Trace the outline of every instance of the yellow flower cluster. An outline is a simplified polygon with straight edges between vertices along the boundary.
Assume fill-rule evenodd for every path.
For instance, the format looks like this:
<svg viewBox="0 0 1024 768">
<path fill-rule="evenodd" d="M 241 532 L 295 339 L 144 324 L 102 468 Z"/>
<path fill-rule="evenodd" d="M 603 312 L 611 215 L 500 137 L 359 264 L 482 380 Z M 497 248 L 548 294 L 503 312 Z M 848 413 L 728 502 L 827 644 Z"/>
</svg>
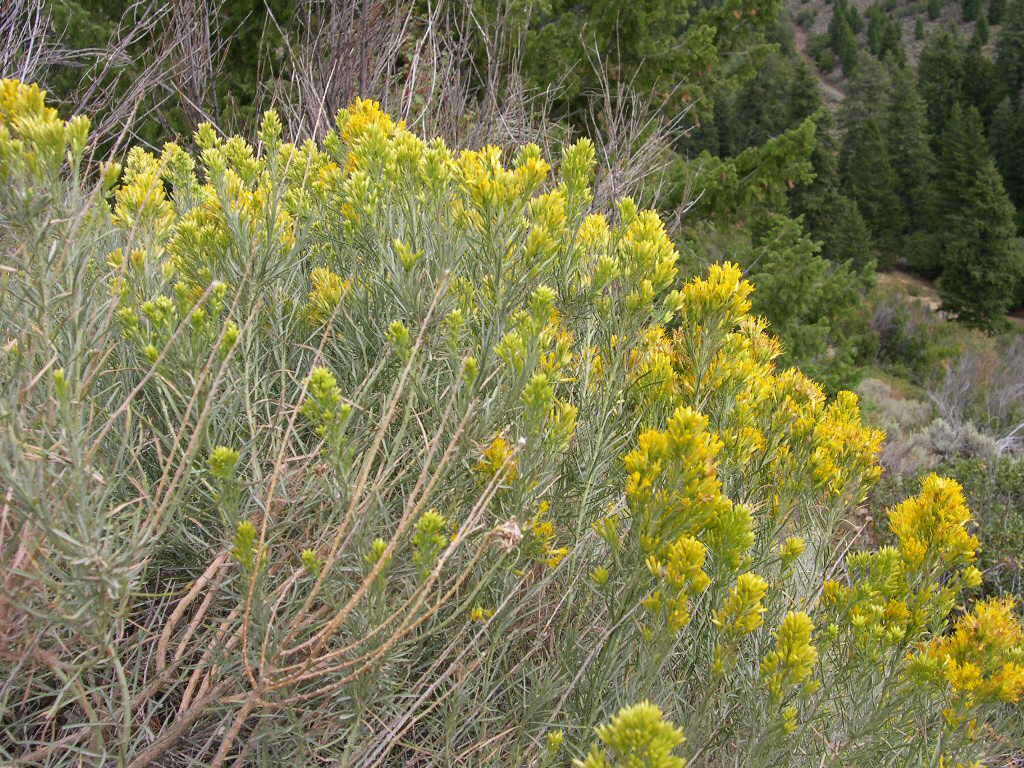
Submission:
<svg viewBox="0 0 1024 768">
<path fill-rule="evenodd" d="M 670 287 L 676 277 L 678 254 L 659 216 L 653 211 L 639 211 L 633 201 L 627 198 L 620 203 L 619 210 L 625 229 L 617 238 L 616 271 L 621 279 L 626 296 L 624 306 L 627 311 L 637 313 L 647 311 L 653 306 L 655 297 Z"/>
<path fill-rule="evenodd" d="M 907 500 L 888 511 L 889 525 L 899 540 L 900 555 L 908 568 L 929 570 L 932 565 L 947 568 L 969 564 L 974 561 L 976 549 L 979 545 L 978 539 L 967 532 L 966 527 L 971 519 L 961 488 L 956 481 L 932 474 L 924 479 L 920 495 Z"/>
<path fill-rule="evenodd" d="M 941 687 L 949 686 L 953 696 L 953 710 L 947 716 L 952 720 L 962 719 L 974 706 L 987 702 L 1017 702 L 1024 693 L 1024 631 L 1010 599 L 991 599 L 976 604 L 971 611 L 958 618 L 952 634 L 933 638 L 922 646 L 909 660 L 908 674 Z"/>
<path fill-rule="evenodd" d="M 856 395 L 845 391 L 829 402 L 820 386 L 796 370 L 776 371 L 774 362 L 783 351 L 761 320 L 748 316 L 751 287 L 734 264 L 713 265 L 706 278 L 696 277 L 665 300 L 681 323 L 670 339 L 660 326 L 650 326 L 640 336 L 627 362 L 636 395 L 646 404 L 661 404 L 670 410 L 684 403 L 712 417 L 714 427 L 723 444 L 722 462 L 748 476 L 757 476 L 762 486 L 775 489 L 776 507 L 812 492 L 821 492 L 828 503 L 843 497 L 858 502 L 882 472 L 876 461 L 884 434 L 862 424 Z"/>
<path fill-rule="evenodd" d="M 503 206 L 517 201 L 522 202 L 536 191 L 548 175 L 551 167 L 541 158 L 539 147 L 531 144 L 523 148 L 518 155 L 513 169 L 506 169 L 501 162 L 501 150 L 494 146 L 488 146 L 479 151 L 465 151 L 460 154 L 457 163 L 472 211 L 478 214 L 480 218 L 475 220 L 483 224 L 484 218 L 496 215 Z M 551 229 L 555 231 L 564 223 L 564 211 L 556 200 L 553 208 L 546 208 L 540 201 L 534 201 L 533 205 L 551 214 Z M 537 219 L 545 218 L 542 212 Z M 538 226 L 544 226 L 538 220 Z"/>
<path fill-rule="evenodd" d="M 741 639 L 763 625 L 763 615 L 766 610 L 763 601 L 769 589 L 769 584 L 764 578 L 752 572 L 740 574 L 727 597 L 714 615 L 712 621 L 721 634 L 720 642 L 716 645 L 713 671 L 718 675 L 723 674 L 735 661 Z"/>
<path fill-rule="evenodd" d="M 523 547 L 528 557 L 552 569 L 556 568 L 568 553 L 567 547 L 554 547 L 556 535 L 554 523 L 546 516 L 550 510 L 550 502 L 544 501 L 539 504 L 537 511 L 527 523 L 526 528 L 527 537 Z"/>
<path fill-rule="evenodd" d="M 661 558 L 652 555 L 647 558 L 647 566 L 653 576 L 663 583 L 663 587 L 654 590 L 642 603 L 653 619 L 661 618 L 668 631 L 675 634 L 690 622 L 689 600 L 703 592 L 710 585 L 710 579 L 703 569 L 705 563 L 707 548 L 696 538 L 684 535 L 674 541 Z"/>
<path fill-rule="evenodd" d="M 690 408 L 680 406 L 668 421 L 666 431 L 648 430 L 638 435 L 636 448 L 623 458 L 627 474 L 626 495 L 632 520 L 631 535 L 637 537 L 645 553 L 661 558 L 677 537 L 707 535 L 714 556 L 727 568 L 738 568 L 746 551 L 753 542 L 753 520 L 748 508 L 734 504 L 723 493 L 715 469 L 715 460 L 722 446 L 721 441 L 706 430 L 708 418 Z"/>
<path fill-rule="evenodd" d="M 448 526 L 448 522 L 446 518 L 435 510 L 431 509 L 426 512 L 417 520 L 412 538 L 413 554 L 413 560 L 424 578 L 433 566 L 437 558 L 449 541 L 448 537 L 444 532 Z"/>
<path fill-rule="evenodd" d="M 500 475 L 499 482 L 507 484 L 515 482 L 518 478 L 518 465 L 512 448 L 504 437 L 499 436 L 494 438 L 484 450 L 476 466 L 477 471 L 480 472 L 485 482 L 490 482 L 492 478 Z"/>
<path fill-rule="evenodd" d="M 761 663 L 761 673 L 775 703 L 781 702 L 788 689 L 799 685 L 812 673 L 818 658 L 817 650 L 811 642 L 811 637 L 814 627 L 812 620 L 806 613 L 790 611 L 784 618 L 776 634 L 776 649 L 765 656 Z"/>
<path fill-rule="evenodd" d="M 727 262 L 712 265 L 706 278 L 698 277 L 688 283 L 674 300 L 684 323 L 692 332 L 721 333 L 730 331 L 738 325 L 751 306 L 749 299 L 754 287 L 747 281 L 742 279 L 742 273 L 737 265 Z"/>
<path fill-rule="evenodd" d="M 35 85 L 27 85 L 16 80 L 0 79 L 0 181 L 7 182 L 16 175 L 42 183 L 55 177 L 68 157 L 76 164 L 85 150 L 90 123 L 87 117 L 77 116 L 68 121 L 60 120 L 55 109 L 45 106 L 45 92 Z"/>
<path fill-rule="evenodd" d="M 680 382 L 675 369 L 676 356 L 674 346 L 661 325 L 647 328 L 642 334 L 637 344 L 630 352 L 629 365 L 631 377 L 630 395 L 635 399 L 647 403 L 659 402 L 668 403 L 678 402 L 680 394 Z"/>
<path fill-rule="evenodd" d="M 308 395 L 300 407 L 300 413 L 308 419 L 315 427 L 317 434 L 331 442 L 337 441 L 351 414 L 351 406 L 343 401 L 342 393 L 333 374 L 327 368 L 319 367 L 313 370 L 308 381 Z"/>
<path fill-rule="evenodd" d="M 923 627 L 928 617 L 922 609 L 912 613 L 907 602 L 912 596 L 908 588 L 904 569 L 896 551 L 889 546 L 872 553 L 857 553 L 850 556 L 848 562 L 851 578 L 851 586 L 845 586 L 836 581 L 825 581 L 822 600 L 834 611 L 835 618 L 852 632 L 856 647 L 874 656 L 902 641 L 910 629 Z"/>
<path fill-rule="evenodd" d="M 836 618 L 853 633 L 856 647 L 874 656 L 920 633 L 949 614 L 962 590 L 979 585 L 982 577 L 972 564 L 979 541 L 966 532 L 971 519 L 958 483 L 932 475 L 924 480 L 921 493 L 888 511 L 890 524 L 899 541 L 897 547 L 883 547 L 876 551 L 856 553 L 848 557 L 850 586 L 831 581 L 824 584 L 823 599 L 835 612 Z"/>
<path fill-rule="evenodd" d="M 763 577 L 751 572 L 740 575 L 720 610 L 716 612 L 713 622 L 725 635 L 739 636 L 751 633 L 762 625 L 765 609 L 762 602 L 768 590 L 768 583 Z"/>
<path fill-rule="evenodd" d="M 616 768 L 623 766 L 642 768 L 683 768 L 686 760 L 672 755 L 676 748 L 685 742 L 685 736 L 682 731 L 664 719 L 660 708 L 646 701 L 621 709 L 610 722 L 595 729 L 598 741 L 592 746 L 585 759 L 574 763 L 579 768 Z"/>
<path fill-rule="evenodd" d="M 316 267 L 310 274 L 311 289 L 309 293 L 309 303 L 306 310 L 307 316 L 311 322 L 318 325 L 329 321 L 332 317 L 343 298 L 351 288 L 351 280 L 344 280 L 338 275 L 323 267 Z"/>
<path fill-rule="evenodd" d="M 151 154 L 140 148 L 135 148 L 130 151 L 125 165 L 121 183 L 115 192 L 114 223 L 124 231 L 132 234 L 135 240 L 148 247 L 163 246 L 169 238 L 176 214 L 173 204 L 166 197 L 162 170 L 171 167 L 170 157 L 178 154 L 176 145 L 170 144 L 165 151 L 165 158 L 169 161 L 164 164 Z"/>
</svg>

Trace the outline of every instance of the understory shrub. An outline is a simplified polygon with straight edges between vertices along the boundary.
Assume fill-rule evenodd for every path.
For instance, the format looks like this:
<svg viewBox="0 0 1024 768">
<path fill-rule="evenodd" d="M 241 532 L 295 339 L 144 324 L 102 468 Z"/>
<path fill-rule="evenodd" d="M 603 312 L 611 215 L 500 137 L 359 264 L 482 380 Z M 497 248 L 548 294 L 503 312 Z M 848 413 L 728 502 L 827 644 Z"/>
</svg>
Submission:
<svg viewBox="0 0 1024 768">
<path fill-rule="evenodd" d="M 893 545 L 849 554 L 843 524 L 878 479 L 881 433 L 862 424 L 856 395 L 843 391 L 831 400 L 800 371 L 776 367 L 781 348 L 749 310 L 750 286 L 730 263 L 680 285 L 675 250 L 658 216 L 623 198 L 613 213 L 592 210 L 594 151 L 586 139 L 564 150 L 555 173 L 534 145 L 505 160 L 495 148 L 460 153 L 413 135 L 370 102 L 355 102 L 321 143 L 288 144 L 275 113 L 266 113 L 256 147 L 201 126 L 196 157 L 169 143 L 158 156 L 136 147 L 120 166 L 86 167 L 89 120 L 60 121 L 37 88 L 6 80 L 0 87 L 0 569 L 0 754 L 5 765 L 97 765 L 589 766 L 965 765 L 1015 750 L 1014 705 L 1024 690 L 1024 633 L 1012 602 L 994 598 L 954 614 L 981 582 L 970 516 L 958 483 L 932 475 L 887 513 Z"/>
</svg>

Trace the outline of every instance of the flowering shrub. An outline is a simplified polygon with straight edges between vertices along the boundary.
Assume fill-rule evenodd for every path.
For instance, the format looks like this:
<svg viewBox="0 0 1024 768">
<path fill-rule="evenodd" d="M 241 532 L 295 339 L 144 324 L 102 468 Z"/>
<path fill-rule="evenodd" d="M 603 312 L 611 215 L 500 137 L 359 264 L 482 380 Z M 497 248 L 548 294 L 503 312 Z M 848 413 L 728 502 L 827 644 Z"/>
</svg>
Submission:
<svg viewBox="0 0 1024 768">
<path fill-rule="evenodd" d="M 801 372 L 776 368 L 780 347 L 749 309 L 750 287 L 729 263 L 680 285 L 677 252 L 658 216 L 624 199 L 613 214 L 591 210 L 594 149 L 585 139 L 565 149 L 555 172 L 532 145 L 505 160 L 496 148 L 459 152 L 412 135 L 369 101 L 341 111 L 323 144 L 284 144 L 277 116 L 267 113 L 256 146 L 200 128 L 197 157 L 170 143 L 157 155 L 133 148 L 122 167 L 86 168 L 87 120 L 60 121 L 36 88 L 7 80 L 0 88 L 0 238 L 4 245 L 0 324 L 3 594 L 0 611 L 2 755 L 14 764 L 233 764 L 678 766 L 683 765 L 952 765 L 994 755 L 1022 686 L 1022 626 L 1009 602 L 981 603 L 953 618 L 979 580 L 969 514 L 957 484 L 935 477 L 888 515 L 899 546 L 849 554 L 841 525 L 881 473 L 876 461 L 882 434 L 863 425 L 854 394 L 829 398 Z"/>
</svg>

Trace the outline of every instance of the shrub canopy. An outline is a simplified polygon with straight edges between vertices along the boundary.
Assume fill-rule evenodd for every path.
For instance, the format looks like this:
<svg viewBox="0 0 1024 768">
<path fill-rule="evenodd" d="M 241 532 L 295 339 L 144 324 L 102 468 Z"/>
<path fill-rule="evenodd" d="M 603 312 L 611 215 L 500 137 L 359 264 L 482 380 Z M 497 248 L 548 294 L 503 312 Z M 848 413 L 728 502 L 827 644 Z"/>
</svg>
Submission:
<svg viewBox="0 0 1024 768">
<path fill-rule="evenodd" d="M 525 146 L 506 162 L 496 148 L 462 152 L 415 137 L 369 101 L 344 109 L 322 145 L 285 143 L 277 116 L 267 113 L 256 146 L 200 128 L 197 157 L 170 143 L 157 155 L 133 148 L 123 166 L 84 167 L 88 119 L 61 121 L 33 86 L 5 80 L 0 88 L 0 338 L 3 615 L 0 753 L 8 760 L 55 766 L 93 760 L 140 767 L 157 759 L 190 764 L 419 764 L 631 766 L 829 764 L 898 765 L 966 761 L 999 748 L 990 738 L 1024 688 L 1024 647 L 1019 619 L 1004 601 L 982 602 L 950 624 L 954 605 L 980 582 L 968 512 L 957 484 L 934 476 L 889 515 L 897 546 L 851 552 L 843 527 L 880 473 L 876 459 L 883 434 L 864 426 L 853 393 L 830 399 L 800 371 L 775 366 L 781 347 L 750 312 L 750 286 L 730 263 L 683 284 L 677 278 L 679 255 L 657 214 L 623 199 L 613 213 L 591 210 L 594 149 L 586 139 L 565 149 L 555 174 L 536 146 Z"/>
</svg>

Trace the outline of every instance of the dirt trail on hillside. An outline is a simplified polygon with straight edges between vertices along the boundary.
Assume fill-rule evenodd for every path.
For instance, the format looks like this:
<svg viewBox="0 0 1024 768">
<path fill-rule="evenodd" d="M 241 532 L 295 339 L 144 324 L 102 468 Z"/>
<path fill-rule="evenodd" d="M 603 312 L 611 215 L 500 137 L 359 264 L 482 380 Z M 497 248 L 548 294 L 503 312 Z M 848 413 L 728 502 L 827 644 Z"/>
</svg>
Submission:
<svg viewBox="0 0 1024 768">
<path fill-rule="evenodd" d="M 807 63 L 812 73 L 822 89 L 834 102 L 842 102 L 845 97 L 844 93 L 826 81 L 813 59 L 807 53 L 807 31 L 798 25 L 794 24 L 794 43 L 797 51 L 804 59 Z"/>
</svg>

